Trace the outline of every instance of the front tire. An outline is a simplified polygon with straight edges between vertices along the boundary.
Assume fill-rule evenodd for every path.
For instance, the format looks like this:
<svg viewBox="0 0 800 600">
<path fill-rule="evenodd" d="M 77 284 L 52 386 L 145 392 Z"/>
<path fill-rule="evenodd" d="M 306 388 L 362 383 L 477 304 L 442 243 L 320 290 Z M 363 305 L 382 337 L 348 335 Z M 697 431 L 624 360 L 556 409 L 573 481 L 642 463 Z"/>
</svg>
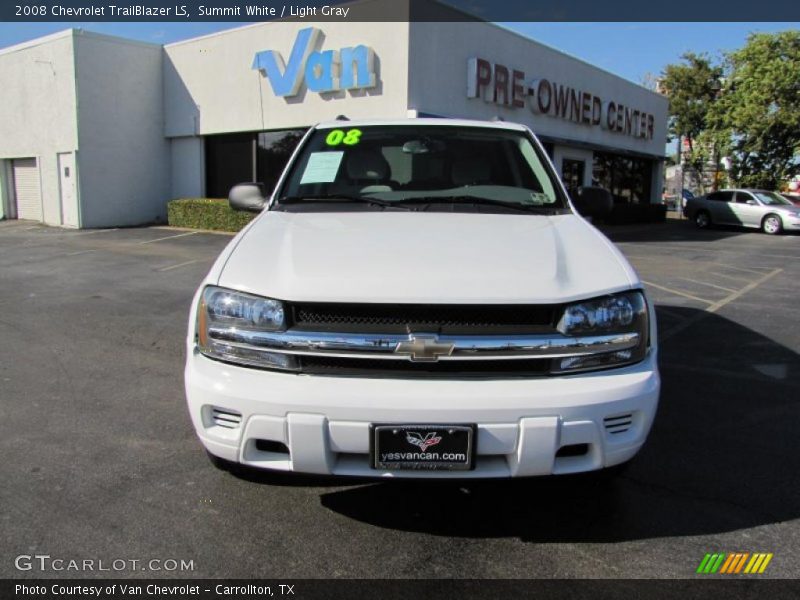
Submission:
<svg viewBox="0 0 800 600">
<path fill-rule="evenodd" d="M 762 231 L 767 234 L 771 235 L 775 235 L 780 234 L 783 228 L 781 218 L 777 215 L 773 214 L 769 214 L 763 219 L 762 224 Z"/>
<path fill-rule="evenodd" d="M 711 225 L 711 221 L 710 214 L 706 211 L 701 210 L 697 212 L 694 219 L 696 226 L 700 229 L 708 229 Z"/>
</svg>

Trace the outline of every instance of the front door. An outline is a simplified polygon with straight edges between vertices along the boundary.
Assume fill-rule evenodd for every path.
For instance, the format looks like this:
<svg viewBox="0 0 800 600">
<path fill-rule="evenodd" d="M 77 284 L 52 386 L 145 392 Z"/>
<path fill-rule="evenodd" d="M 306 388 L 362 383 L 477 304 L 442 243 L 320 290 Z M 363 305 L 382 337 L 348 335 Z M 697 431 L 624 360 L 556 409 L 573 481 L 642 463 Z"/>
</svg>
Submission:
<svg viewBox="0 0 800 600">
<path fill-rule="evenodd" d="M 584 182 L 585 162 L 581 160 L 569 159 L 562 159 L 562 180 L 570 195 L 573 196 L 578 188 L 582 187 Z"/>
<path fill-rule="evenodd" d="M 738 221 L 743 225 L 751 227 L 760 227 L 761 223 L 761 219 L 765 211 L 751 194 L 747 192 L 737 191 L 735 195 L 735 201 L 732 206 Z M 748 201 L 755 203 L 753 204 L 748 204 Z"/>
<path fill-rule="evenodd" d="M 75 162 L 73 153 L 58 153 L 58 160 L 60 195 L 62 218 L 62 225 L 72 227 L 78 227 L 79 223 L 75 175 Z"/>
</svg>

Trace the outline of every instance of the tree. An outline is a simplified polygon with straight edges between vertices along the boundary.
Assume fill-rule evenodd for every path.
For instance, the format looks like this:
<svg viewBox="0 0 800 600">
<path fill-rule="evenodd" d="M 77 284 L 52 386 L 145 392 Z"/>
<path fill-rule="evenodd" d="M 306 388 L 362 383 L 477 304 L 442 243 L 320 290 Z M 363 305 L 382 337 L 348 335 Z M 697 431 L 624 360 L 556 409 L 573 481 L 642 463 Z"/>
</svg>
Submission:
<svg viewBox="0 0 800 600">
<path fill-rule="evenodd" d="M 698 139 L 709 128 L 709 116 L 711 108 L 716 102 L 720 87 L 720 81 L 723 75 L 722 65 L 715 65 L 707 55 L 689 52 L 681 56 L 683 63 L 667 65 L 661 74 L 660 87 L 669 99 L 669 132 L 672 137 L 683 138 L 689 146 L 686 161 L 695 171 L 701 173 L 706 162 L 712 157 L 714 146 L 706 143 L 697 144 Z"/>
<path fill-rule="evenodd" d="M 717 102 L 712 104 L 708 117 L 708 123 L 717 140 L 728 144 L 727 153 L 731 160 L 730 175 L 738 186 L 778 189 L 783 182 L 800 172 L 798 158 L 800 154 L 800 31 L 791 30 L 773 34 L 759 33 L 750 35 L 745 46 L 726 55 L 725 66 L 725 83 Z"/>
</svg>

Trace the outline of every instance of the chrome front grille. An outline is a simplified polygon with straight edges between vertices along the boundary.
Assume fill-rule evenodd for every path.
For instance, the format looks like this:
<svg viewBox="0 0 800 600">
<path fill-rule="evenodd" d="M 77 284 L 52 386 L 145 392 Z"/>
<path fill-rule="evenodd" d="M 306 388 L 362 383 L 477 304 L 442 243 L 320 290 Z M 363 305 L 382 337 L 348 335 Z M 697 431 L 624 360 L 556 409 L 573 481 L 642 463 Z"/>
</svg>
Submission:
<svg viewBox="0 0 800 600">
<path fill-rule="evenodd" d="M 474 335 L 470 336 L 419 334 L 360 334 L 313 332 L 290 330 L 282 332 L 250 331 L 236 328 L 215 326 L 208 329 L 209 337 L 215 342 L 280 353 L 300 355 L 313 355 L 412 361 L 449 360 L 559 358 L 606 352 L 618 352 L 639 346 L 641 338 L 639 332 L 578 336 L 565 336 L 557 333 L 542 335 Z M 449 345 L 450 351 L 441 350 L 438 356 L 426 356 L 426 348 L 440 348 Z"/>
<path fill-rule="evenodd" d="M 313 356 L 301 356 L 299 360 L 299 370 L 304 373 L 318 375 L 341 376 L 401 377 L 406 378 L 440 378 L 479 379 L 525 377 L 540 377 L 549 375 L 550 361 L 546 359 L 535 359 L 508 361 L 494 360 L 417 362 L 402 360 L 391 360 Z"/>
<path fill-rule="evenodd" d="M 553 315 L 560 311 L 549 305 L 441 305 L 294 303 L 286 302 L 287 329 L 280 331 L 240 328 L 217 322 L 207 327 L 207 343 L 216 358 L 250 366 L 298 373 L 353 376 L 484 378 L 535 377 L 563 372 L 560 359 L 631 352 L 643 345 L 645 333 L 641 330 L 579 335 L 563 335 L 553 324 Z"/>
</svg>

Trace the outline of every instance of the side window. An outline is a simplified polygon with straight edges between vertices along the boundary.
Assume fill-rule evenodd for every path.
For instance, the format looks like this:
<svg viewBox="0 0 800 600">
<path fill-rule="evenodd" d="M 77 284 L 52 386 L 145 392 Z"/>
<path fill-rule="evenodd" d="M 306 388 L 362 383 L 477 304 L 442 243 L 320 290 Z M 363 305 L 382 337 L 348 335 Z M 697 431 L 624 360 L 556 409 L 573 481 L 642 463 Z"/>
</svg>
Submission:
<svg viewBox="0 0 800 600">
<path fill-rule="evenodd" d="M 741 204 L 745 204 L 749 201 L 754 199 L 752 195 L 746 192 L 737 192 L 735 198 L 736 203 Z"/>
<path fill-rule="evenodd" d="M 707 196 L 708 199 L 717 201 L 726 202 L 733 202 L 734 196 L 734 192 L 728 191 L 722 191 L 718 192 L 715 192 Z"/>
</svg>

